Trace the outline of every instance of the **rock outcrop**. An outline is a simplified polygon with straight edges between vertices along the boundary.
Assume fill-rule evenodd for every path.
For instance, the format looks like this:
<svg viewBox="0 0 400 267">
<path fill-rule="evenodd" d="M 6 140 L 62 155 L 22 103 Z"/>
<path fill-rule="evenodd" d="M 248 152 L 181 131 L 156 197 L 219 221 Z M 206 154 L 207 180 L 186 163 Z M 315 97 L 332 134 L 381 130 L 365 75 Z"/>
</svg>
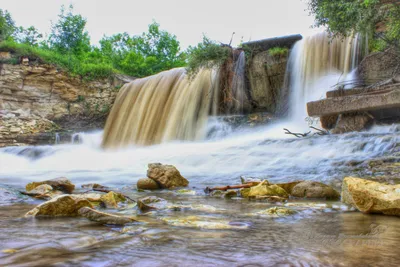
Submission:
<svg viewBox="0 0 400 267">
<path fill-rule="evenodd" d="M 114 101 L 120 87 L 125 83 L 134 79 L 120 74 L 109 79 L 90 81 L 83 81 L 80 77 L 73 76 L 50 65 L 41 64 L 37 65 L 22 64 L 18 65 L 0 64 L 0 144 L 5 143 L 9 145 L 24 144 L 29 144 L 42 141 L 39 137 L 31 139 L 25 138 L 25 143 L 22 136 L 54 131 L 50 123 L 43 129 L 40 125 L 47 121 L 56 121 L 58 125 L 69 120 L 73 121 L 72 125 L 78 126 L 81 118 L 90 116 L 92 121 L 95 116 L 100 117 L 104 120 Z M 92 122 L 89 120 L 84 124 Z"/>
<path fill-rule="evenodd" d="M 360 211 L 367 213 L 381 213 L 387 215 L 391 215 L 400 216 L 400 185 L 389 185 L 367 180 L 353 177 L 346 177 L 343 182 L 342 189 L 342 202 L 352 205 Z"/>
</svg>

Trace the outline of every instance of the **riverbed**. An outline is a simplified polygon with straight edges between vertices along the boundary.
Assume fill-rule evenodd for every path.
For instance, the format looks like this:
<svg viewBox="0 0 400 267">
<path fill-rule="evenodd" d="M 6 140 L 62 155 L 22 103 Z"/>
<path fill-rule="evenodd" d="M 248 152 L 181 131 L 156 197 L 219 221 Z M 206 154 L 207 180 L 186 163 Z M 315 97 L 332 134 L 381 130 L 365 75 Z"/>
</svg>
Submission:
<svg viewBox="0 0 400 267">
<path fill-rule="evenodd" d="M 184 266 L 188 265 L 217 266 L 350 266 L 393 266 L 400 261 L 397 246 L 400 242 L 400 222 L 397 217 L 363 214 L 340 202 L 291 200 L 287 203 L 272 203 L 236 198 L 229 199 L 208 197 L 203 190 L 208 186 L 240 184 L 240 176 L 251 176 L 277 182 L 300 180 L 316 180 L 329 184 L 339 190 L 342 178 L 349 175 L 380 179 L 391 174 L 370 169 L 370 163 L 386 158 L 396 163 L 400 145 L 399 125 L 385 126 L 376 126 L 367 132 L 297 138 L 285 136 L 282 129 L 285 124 L 280 123 L 266 127 L 233 131 L 227 127 L 221 127 L 209 132 L 207 140 L 199 142 L 174 142 L 146 147 L 131 147 L 116 151 L 106 151 L 100 148 L 101 132 L 81 134 L 82 143 L 32 147 L 9 147 L 0 150 L 0 186 L 14 192 L 23 189 L 28 182 L 49 179 L 61 176 L 68 177 L 78 188 L 83 184 L 94 182 L 115 188 L 135 199 L 146 196 L 153 195 L 166 199 L 174 208 L 142 213 L 132 206 L 108 211 L 137 216 L 139 222 L 125 226 L 99 225 L 82 218 L 22 218 L 25 213 L 42 202 L 18 195 L 15 199 L 0 203 L 0 264 L 10 266 Z M 146 175 L 147 163 L 158 162 L 175 165 L 189 181 L 190 194 L 181 193 L 176 190 L 156 192 L 138 192 L 135 187 L 136 181 Z M 285 216 L 271 216 L 258 213 L 272 207 L 284 207 L 293 210 L 296 214 Z M 397 179 L 390 179 L 390 183 L 397 183 Z"/>
</svg>

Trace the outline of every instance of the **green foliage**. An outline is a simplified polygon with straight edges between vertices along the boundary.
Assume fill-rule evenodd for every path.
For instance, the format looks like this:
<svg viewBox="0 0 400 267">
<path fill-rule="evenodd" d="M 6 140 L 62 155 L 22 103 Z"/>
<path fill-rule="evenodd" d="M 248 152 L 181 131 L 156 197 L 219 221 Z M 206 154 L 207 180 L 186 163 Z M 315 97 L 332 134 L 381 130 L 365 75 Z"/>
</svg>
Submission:
<svg viewBox="0 0 400 267">
<path fill-rule="evenodd" d="M 61 53 L 72 53 L 77 56 L 81 56 L 81 55 L 90 51 L 90 39 L 88 33 L 85 29 L 86 24 L 86 20 L 81 15 L 77 15 L 73 13 L 73 7 L 74 6 L 70 5 L 67 11 L 63 5 L 60 12 L 59 16 L 59 20 L 54 24 L 52 24 L 51 35 L 50 33 L 49 40 L 50 46 Z"/>
<path fill-rule="evenodd" d="M 56 51 L 41 48 L 32 46 L 27 44 L 23 44 L 17 43 L 13 41 L 4 41 L 0 43 L 0 51 L 9 51 L 13 53 L 15 57 L 25 56 L 29 57 L 30 61 L 42 62 L 45 63 L 52 64 L 62 69 L 66 70 L 72 74 L 81 76 L 85 80 L 90 80 L 102 78 L 108 78 L 113 73 L 118 71 L 113 69 L 111 65 L 103 63 L 99 64 L 88 63 L 78 58 L 73 55 L 68 55 L 62 54 Z"/>
<path fill-rule="evenodd" d="M 30 27 L 25 29 L 26 28 L 21 27 L 17 28 L 15 33 L 14 33 L 16 41 L 23 44 L 27 44 L 33 46 L 38 46 L 39 42 L 40 39 L 44 36 L 40 33 L 38 31 L 35 27 L 31 26 Z"/>
<path fill-rule="evenodd" d="M 187 54 L 188 60 L 187 71 L 190 76 L 196 73 L 202 68 L 212 68 L 221 66 L 228 58 L 231 53 L 231 48 L 227 46 L 222 46 L 211 40 L 205 36 L 203 36 L 203 41 L 196 46 L 192 47 L 191 45 L 188 49 L 188 56 Z"/>
<path fill-rule="evenodd" d="M 309 0 L 309 9 L 310 13 L 315 15 L 315 26 L 326 26 L 329 32 L 336 36 L 348 36 L 356 32 L 372 35 L 374 40 L 380 39 L 387 44 L 384 47 L 382 42 L 375 43 L 371 49 L 383 49 L 388 45 L 399 47 L 400 31 L 400 6 L 398 1 L 368 0 Z M 375 33 L 375 29 L 378 24 L 384 25 L 385 30 L 379 33 Z"/>
<path fill-rule="evenodd" d="M 268 50 L 269 55 L 275 57 L 287 55 L 289 50 L 287 49 L 289 48 L 283 47 L 273 47 Z"/>
<path fill-rule="evenodd" d="M 5 10 L 0 9 L 0 41 L 8 40 L 11 39 L 13 34 L 14 34 L 15 28 L 15 24 L 9 12 Z"/>
<path fill-rule="evenodd" d="M 118 34 L 108 37 L 105 36 L 100 42 L 100 53 L 104 56 L 104 60 L 112 63 L 114 67 L 125 73 L 138 77 L 148 76 L 161 71 L 186 65 L 185 58 L 185 53 L 181 52 L 179 43 L 176 37 L 165 31 L 160 30 L 159 25 L 154 21 L 149 27 L 147 32 L 139 36 L 130 36 L 126 33 Z"/>
</svg>

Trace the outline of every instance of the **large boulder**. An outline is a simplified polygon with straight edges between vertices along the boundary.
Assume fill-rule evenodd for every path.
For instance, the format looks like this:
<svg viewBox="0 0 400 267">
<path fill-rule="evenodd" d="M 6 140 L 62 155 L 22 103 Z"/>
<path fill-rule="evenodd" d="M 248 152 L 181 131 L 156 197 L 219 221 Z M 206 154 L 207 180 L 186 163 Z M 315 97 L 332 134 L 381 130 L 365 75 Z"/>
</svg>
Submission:
<svg viewBox="0 0 400 267">
<path fill-rule="evenodd" d="M 331 187 L 322 183 L 314 181 L 304 181 L 300 183 L 299 183 L 295 186 L 294 186 L 292 190 L 291 195 L 295 197 L 306 198 L 328 199 L 332 200 L 336 200 L 340 198 L 340 194 L 335 190 Z"/>
<path fill-rule="evenodd" d="M 380 213 L 390 215 L 400 216 L 400 185 L 389 185 L 354 177 L 346 177 L 343 182 L 342 187 L 342 200 L 344 203 L 352 205 L 360 211 L 367 213 Z"/>
<path fill-rule="evenodd" d="M 79 209 L 78 213 L 83 217 L 84 217 L 92 221 L 97 222 L 104 224 L 122 225 L 133 222 L 136 220 L 130 217 L 113 214 L 102 212 L 99 211 L 88 207 L 84 207 L 80 209 Z"/>
<path fill-rule="evenodd" d="M 33 182 L 26 185 L 26 191 L 30 191 L 41 185 L 46 184 L 52 186 L 53 188 L 61 191 L 68 194 L 71 194 L 75 188 L 75 185 L 71 183 L 71 181 L 64 177 L 61 177 L 53 179 L 39 182 Z"/>
<path fill-rule="evenodd" d="M 147 176 L 155 181 L 159 184 L 161 188 L 166 188 L 168 189 L 178 187 L 184 187 L 188 185 L 189 184 L 188 180 L 184 178 L 176 168 L 175 166 L 171 165 L 164 165 L 160 163 L 152 163 L 148 165 L 148 167 Z"/>
<path fill-rule="evenodd" d="M 75 195 L 61 195 L 43 203 L 26 213 L 25 217 L 46 216 L 77 216 L 79 215 L 78 211 L 83 207 L 89 207 L 93 208 L 92 204 L 86 199 L 74 196 Z"/>
</svg>

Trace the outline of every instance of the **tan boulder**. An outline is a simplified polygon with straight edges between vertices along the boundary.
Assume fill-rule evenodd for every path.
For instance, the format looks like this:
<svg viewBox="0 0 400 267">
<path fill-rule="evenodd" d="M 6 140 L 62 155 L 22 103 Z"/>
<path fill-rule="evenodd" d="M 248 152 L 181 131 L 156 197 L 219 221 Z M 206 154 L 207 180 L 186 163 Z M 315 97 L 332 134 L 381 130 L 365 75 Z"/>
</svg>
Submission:
<svg viewBox="0 0 400 267">
<path fill-rule="evenodd" d="M 79 214 L 80 215 L 92 221 L 98 222 L 104 224 L 122 225 L 136 221 L 135 219 L 130 217 L 113 214 L 102 212 L 99 211 L 88 207 L 84 207 L 78 210 Z"/>
<path fill-rule="evenodd" d="M 294 186 L 292 190 L 291 195 L 295 197 L 306 198 L 314 198 L 327 199 L 336 200 L 340 198 L 340 194 L 335 190 L 331 187 L 322 183 L 314 181 L 303 181 Z"/>
<path fill-rule="evenodd" d="M 250 188 L 248 192 L 247 197 L 251 197 L 268 196 L 276 196 L 280 197 L 287 198 L 289 197 L 288 193 L 282 188 L 277 185 L 270 185 L 264 184 L 267 182 L 265 181 L 264 181 L 259 184 Z"/>
<path fill-rule="evenodd" d="M 140 178 L 137 183 L 137 187 L 138 189 L 147 190 L 155 190 L 160 189 L 160 187 L 156 181 L 152 179 L 148 178 Z"/>
<path fill-rule="evenodd" d="M 188 185 L 189 184 L 188 180 L 184 178 L 176 168 L 175 166 L 171 165 L 164 165 L 160 163 L 152 163 L 148 165 L 148 167 L 147 176 L 157 182 L 161 187 L 162 188 L 169 188 L 167 189 L 178 187 L 184 187 Z"/>
<path fill-rule="evenodd" d="M 83 207 L 91 207 L 92 209 L 92 204 L 88 200 L 71 195 L 61 195 L 43 203 L 39 205 L 30 211 L 26 213 L 25 217 L 40 216 L 78 216 L 78 211 Z"/>
<path fill-rule="evenodd" d="M 71 181 L 64 177 L 60 177 L 54 179 L 38 182 L 33 182 L 26 185 L 26 191 L 30 191 L 41 185 L 46 184 L 52 186 L 53 188 L 69 194 L 72 193 L 75 188 L 75 185 L 71 183 Z"/>
<path fill-rule="evenodd" d="M 342 202 L 352 205 L 360 211 L 367 213 L 380 213 L 390 215 L 400 216 L 400 185 L 389 185 L 354 177 L 346 177 L 343 182 L 342 187 Z"/>
</svg>

